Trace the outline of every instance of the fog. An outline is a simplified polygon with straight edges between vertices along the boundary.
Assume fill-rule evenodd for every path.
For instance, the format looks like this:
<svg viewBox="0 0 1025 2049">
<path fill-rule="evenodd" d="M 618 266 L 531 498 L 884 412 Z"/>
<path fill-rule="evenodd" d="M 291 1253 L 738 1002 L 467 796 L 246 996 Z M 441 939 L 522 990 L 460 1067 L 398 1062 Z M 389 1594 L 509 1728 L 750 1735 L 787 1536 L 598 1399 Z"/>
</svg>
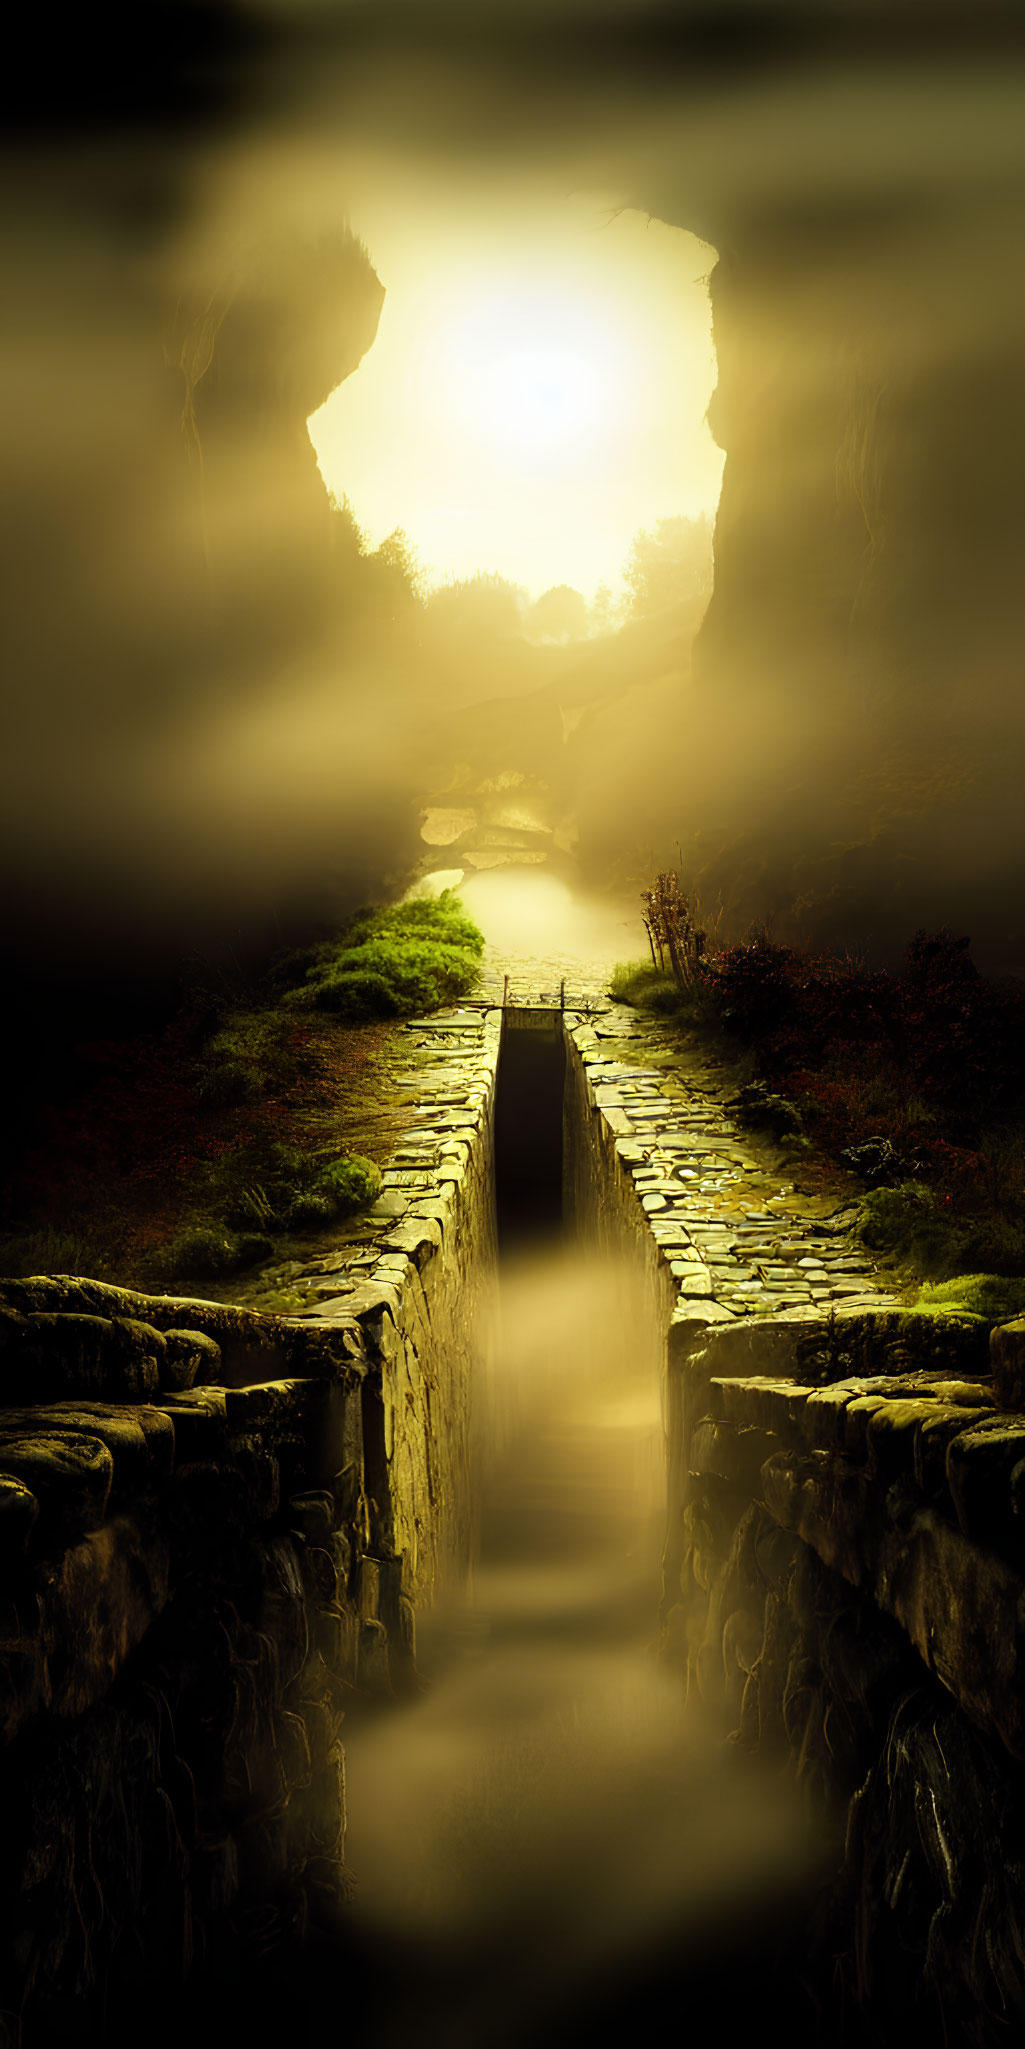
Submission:
<svg viewBox="0 0 1025 2049">
<path fill-rule="evenodd" d="M 791 1939 L 823 1870 L 822 1851 L 790 1787 L 754 1776 L 696 1704 L 684 1710 L 681 1679 L 655 1657 L 666 1457 L 659 1403 L 659 1347 L 643 1282 L 626 1266 L 581 1250 L 545 1249 L 510 1262 L 478 1325 L 475 1473 L 481 1501 L 480 1548 L 468 1596 L 421 1618 L 417 1657 L 427 1688 L 416 1702 L 347 1728 L 348 1857 L 357 1884 L 351 1911 L 366 1955 L 383 1959 L 367 2040 L 454 2045 L 580 2040 L 621 2012 L 635 2039 L 648 2040 L 670 1985 L 696 2024 L 725 2000 L 734 2022 L 788 2012 L 791 2039 L 803 2039 L 802 2008 L 793 1973 L 802 1945 L 777 1978 L 767 1968 L 773 1942 Z M 726 1993 L 728 1974 L 743 1959 L 747 1983 Z"/>
<path fill-rule="evenodd" d="M 535 859 L 586 890 L 634 891 L 669 860 L 726 905 L 731 930 L 766 916 L 780 933 L 857 941 L 886 956 L 917 923 L 961 923 L 991 964 L 1015 964 L 1021 950 L 1020 730 L 1025 159 L 1021 44 L 1009 9 L 915 8 L 696 10 L 602 4 L 544 8 L 276 5 L 161 8 L 165 55 L 118 85 L 112 14 L 24 81 L 5 181 L 5 592 L 9 625 L 2 780 L 5 950 L 21 987 L 140 986 L 194 947 L 256 949 L 368 896 L 404 889 L 437 853 L 420 838 L 425 811 L 514 787 L 541 807 L 530 844 L 478 810 L 486 866 Z M 372 358 L 389 292 L 400 317 L 403 221 L 428 273 L 470 211 L 489 242 L 489 276 L 529 259 L 532 228 L 593 197 L 679 238 L 682 284 L 711 294 L 718 381 L 708 420 L 726 459 L 714 541 L 715 588 L 637 611 L 624 600 L 574 633 L 533 632 L 522 610 L 447 622 L 330 503 L 305 423 Z M 679 513 L 702 500 L 680 444 Z M 478 570 L 521 586 L 490 542 Z M 652 482 L 649 528 L 668 511 L 664 476 Z M 402 445 L 387 452 L 401 526 Z M 636 405 L 643 368 L 624 372 L 623 407 Z M 431 573 L 468 575 L 466 554 Z"/>
</svg>

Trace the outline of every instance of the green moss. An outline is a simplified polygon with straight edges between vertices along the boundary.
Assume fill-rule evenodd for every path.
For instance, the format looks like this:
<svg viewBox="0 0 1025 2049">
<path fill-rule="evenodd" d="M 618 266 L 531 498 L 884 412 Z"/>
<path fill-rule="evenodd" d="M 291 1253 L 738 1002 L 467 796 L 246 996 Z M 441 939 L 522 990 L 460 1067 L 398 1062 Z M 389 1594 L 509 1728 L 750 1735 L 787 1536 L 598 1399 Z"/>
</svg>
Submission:
<svg viewBox="0 0 1025 2049">
<path fill-rule="evenodd" d="M 988 1325 L 1009 1321 L 1025 1312 L 1025 1276 L 1013 1277 L 981 1273 L 956 1276 L 945 1281 L 923 1285 L 914 1308 L 919 1311 L 959 1311 L 983 1318 Z"/>
<path fill-rule="evenodd" d="M 288 1009 L 319 1008 L 353 1023 L 410 1015 L 462 998 L 476 986 L 485 939 L 454 896 L 446 892 L 440 897 L 362 911 L 349 920 L 337 938 L 280 958 L 271 971 L 271 983 Z"/>
</svg>

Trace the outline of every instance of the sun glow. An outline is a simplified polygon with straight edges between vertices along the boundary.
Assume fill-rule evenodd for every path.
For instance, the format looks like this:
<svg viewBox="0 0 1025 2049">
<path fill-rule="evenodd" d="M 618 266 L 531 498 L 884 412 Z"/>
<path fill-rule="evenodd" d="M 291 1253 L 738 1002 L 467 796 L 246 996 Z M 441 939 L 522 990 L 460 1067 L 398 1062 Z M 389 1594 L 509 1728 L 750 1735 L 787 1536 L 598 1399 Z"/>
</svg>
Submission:
<svg viewBox="0 0 1025 2049">
<path fill-rule="evenodd" d="M 591 199 L 507 217 L 491 208 L 447 227 L 442 239 L 408 199 L 359 224 L 387 291 L 377 339 L 359 368 L 308 423 L 321 470 L 334 497 L 347 499 L 374 546 L 398 526 L 407 533 L 431 582 L 496 570 L 534 593 L 564 581 L 590 595 L 601 580 L 615 586 L 635 532 L 663 517 L 714 510 L 724 462 L 703 418 L 715 380 L 707 284 L 715 253 L 690 235 Z"/>
<path fill-rule="evenodd" d="M 503 447 L 507 461 L 513 453 L 543 464 L 558 465 L 567 442 L 602 434 L 617 405 L 617 372 L 623 371 L 614 338 L 604 334 L 589 308 L 547 292 L 525 300 L 519 292 L 494 290 L 485 306 L 470 310 L 458 330 L 443 331 L 439 381 L 454 411 L 462 407 L 468 425 L 479 435 Z"/>
</svg>

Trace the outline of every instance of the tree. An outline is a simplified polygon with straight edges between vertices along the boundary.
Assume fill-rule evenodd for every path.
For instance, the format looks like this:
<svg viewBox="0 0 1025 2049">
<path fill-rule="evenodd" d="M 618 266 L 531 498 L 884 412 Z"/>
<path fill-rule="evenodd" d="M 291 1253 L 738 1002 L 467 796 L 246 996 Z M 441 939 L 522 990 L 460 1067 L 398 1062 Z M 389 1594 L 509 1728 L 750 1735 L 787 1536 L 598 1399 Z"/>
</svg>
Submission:
<svg viewBox="0 0 1025 2049">
<path fill-rule="evenodd" d="M 586 634 L 588 626 L 588 608 L 584 596 L 573 587 L 562 584 L 550 588 L 537 599 L 529 614 L 529 625 L 532 636 L 539 638 L 564 641 L 581 637 Z"/>
<path fill-rule="evenodd" d="M 414 551 L 404 531 L 397 528 L 374 549 L 365 530 L 360 525 L 347 498 L 333 501 L 330 534 L 332 569 L 336 587 L 347 608 L 361 614 L 395 619 L 423 601 L 423 577 Z"/>
<path fill-rule="evenodd" d="M 432 623 L 445 631 L 460 637 L 505 637 L 522 633 L 524 603 L 526 595 L 521 588 L 495 572 L 479 572 L 471 578 L 450 581 L 434 588 L 427 597 L 428 615 Z"/>
<path fill-rule="evenodd" d="M 614 597 L 609 585 L 602 581 L 597 587 L 590 609 L 590 623 L 592 631 L 600 635 L 612 632 L 618 626 L 621 607 Z"/>
<path fill-rule="evenodd" d="M 379 565 L 383 580 L 393 592 L 396 600 L 420 600 L 422 596 L 422 574 L 414 551 L 403 529 L 395 529 L 382 542 L 369 558 L 372 563 Z"/>
<path fill-rule="evenodd" d="M 708 516 L 692 519 L 680 516 L 658 520 L 653 531 L 641 530 L 633 541 L 623 574 L 629 593 L 630 612 L 635 616 L 650 616 L 682 603 L 706 603 L 712 591 L 712 527 Z"/>
</svg>

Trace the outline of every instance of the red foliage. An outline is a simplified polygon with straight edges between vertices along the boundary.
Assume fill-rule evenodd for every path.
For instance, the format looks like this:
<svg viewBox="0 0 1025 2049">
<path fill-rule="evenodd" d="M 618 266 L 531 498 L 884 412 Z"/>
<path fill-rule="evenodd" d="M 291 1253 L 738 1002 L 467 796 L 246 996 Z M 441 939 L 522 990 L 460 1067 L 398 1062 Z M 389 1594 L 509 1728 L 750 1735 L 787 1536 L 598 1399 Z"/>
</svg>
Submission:
<svg viewBox="0 0 1025 2049">
<path fill-rule="evenodd" d="M 908 947 L 902 975 L 867 970 L 857 961 L 819 950 L 773 945 L 764 934 L 718 953 L 706 967 L 725 1022 L 757 1047 L 762 1070 L 774 1089 L 798 1103 L 814 1136 L 833 1151 L 856 1147 L 873 1137 L 885 1141 L 898 1163 L 962 1190 L 985 1185 L 987 1170 L 977 1148 L 980 1129 L 1014 1109 L 1025 1089 L 1025 993 L 1019 985 L 989 983 L 974 967 L 965 941 L 945 931 L 915 934 Z"/>
</svg>

